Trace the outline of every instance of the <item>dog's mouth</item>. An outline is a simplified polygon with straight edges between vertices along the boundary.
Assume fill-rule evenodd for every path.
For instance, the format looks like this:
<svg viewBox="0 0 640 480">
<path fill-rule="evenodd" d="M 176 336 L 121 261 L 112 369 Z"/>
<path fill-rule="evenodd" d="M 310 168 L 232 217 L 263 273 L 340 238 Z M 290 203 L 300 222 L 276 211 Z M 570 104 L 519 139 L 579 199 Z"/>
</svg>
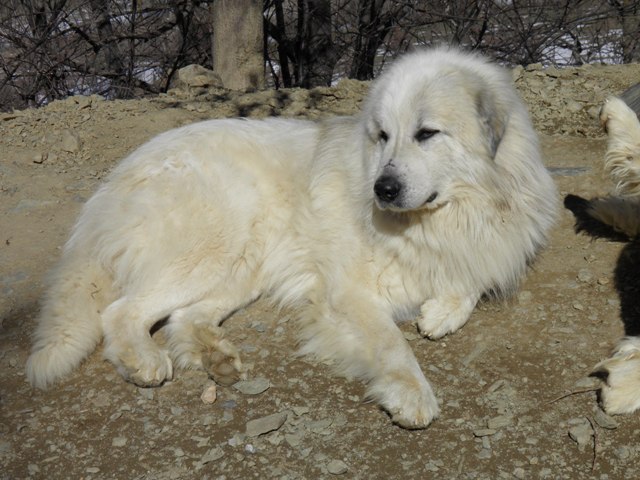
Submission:
<svg viewBox="0 0 640 480">
<path fill-rule="evenodd" d="M 379 210 L 400 213 L 406 213 L 423 211 L 434 212 L 439 210 L 448 204 L 450 202 L 441 197 L 437 199 L 429 197 L 425 202 L 417 206 L 408 206 L 400 202 L 386 202 L 382 201 L 378 198 L 375 199 L 375 204 Z"/>
</svg>

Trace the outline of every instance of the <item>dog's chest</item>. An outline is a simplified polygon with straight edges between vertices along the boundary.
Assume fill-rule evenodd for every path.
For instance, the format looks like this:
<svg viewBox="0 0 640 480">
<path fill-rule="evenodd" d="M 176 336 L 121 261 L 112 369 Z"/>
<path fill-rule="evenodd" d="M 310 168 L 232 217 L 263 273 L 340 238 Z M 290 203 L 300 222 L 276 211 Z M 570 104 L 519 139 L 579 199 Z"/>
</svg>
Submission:
<svg viewBox="0 0 640 480">
<path fill-rule="evenodd" d="M 374 255 L 375 286 L 378 294 L 386 300 L 398 317 L 413 316 L 422 304 L 433 295 L 433 288 L 429 272 L 431 267 L 422 259 L 422 255 L 407 255 L 407 252 L 393 251 L 386 249 L 377 249 Z"/>
</svg>

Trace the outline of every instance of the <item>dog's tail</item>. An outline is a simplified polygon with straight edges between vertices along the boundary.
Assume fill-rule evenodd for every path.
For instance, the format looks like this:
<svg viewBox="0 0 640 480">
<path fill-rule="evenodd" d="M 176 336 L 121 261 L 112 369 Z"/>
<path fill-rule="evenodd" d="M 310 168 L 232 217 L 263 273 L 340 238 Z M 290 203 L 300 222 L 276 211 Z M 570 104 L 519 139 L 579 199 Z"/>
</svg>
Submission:
<svg viewBox="0 0 640 480">
<path fill-rule="evenodd" d="M 574 214 L 576 221 L 575 228 L 577 232 L 584 232 L 594 237 L 605 238 L 610 240 L 626 242 L 640 237 L 640 198 L 611 197 L 597 198 L 590 200 L 574 195 L 568 194 L 564 200 L 564 206 Z"/>
<path fill-rule="evenodd" d="M 51 274 L 49 290 L 43 302 L 36 330 L 34 334 L 32 350 L 26 366 L 27 377 L 33 386 L 44 389 L 76 368 L 96 347 L 103 335 L 100 311 L 112 297 L 112 284 L 111 279 L 98 262 L 87 255 L 79 255 L 76 249 L 66 252 L 58 266 Z"/>
</svg>

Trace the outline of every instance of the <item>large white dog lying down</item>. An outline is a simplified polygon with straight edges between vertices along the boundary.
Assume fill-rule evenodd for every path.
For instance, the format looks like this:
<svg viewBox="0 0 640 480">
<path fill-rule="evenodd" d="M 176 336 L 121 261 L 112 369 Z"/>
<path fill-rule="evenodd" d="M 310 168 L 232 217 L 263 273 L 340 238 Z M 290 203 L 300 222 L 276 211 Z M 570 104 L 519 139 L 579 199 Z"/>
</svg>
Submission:
<svg viewBox="0 0 640 480">
<path fill-rule="evenodd" d="M 632 284 L 620 285 L 621 294 L 633 296 L 633 306 L 625 309 L 625 299 L 621 297 L 622 313 L 630 323 L 639 321 L 637 308 L 638 296 L 638 249 L 640 238 L 640 124 L 636 111 L 640 111 L 640 83 L 623 93 L 622 98 L 612 97 L 605 102 L 600 115 L 601 122 L 608 134 L 608 143 L 604 167 L 615 184 L 614 196 L 588 200 L 572 195 L 566 196 L 565 205 L 576 214 L 576 231 L 585 231 L 596 237 L 604 237 L 632 243 L 632 248 L 621 254 L 631 260 L 629 267 L 623 268 L 629 273 L 624 273 L 620 262 L 616 270 L 616 277 L 626 276 L 615 283 L 633 282 Z M 603 379 L 600 397 L 603 408 L 610 414 L 630 413 L 640 409 L 640 336 L 630 335 L 619 341 L 611 357 L 597 364 L 592 374 Z M 629 325 L 628 330 L 638 330 L 640 325 Z"/>
<path fill-rule="evenodd" d="M 407 54 L 374 82 L 361 115 L 315 122 L 282 119 L 206 121 L 161 134 L 126 158 L 87 203 L 64 250 L 43 306 L 26 372 L 33 385 L 44 388 L 75 368 L 104 337 L 105 355 L 125 378 L 141 386 L 155 386 L 172 377 L 174 367 L 207 367 L 220 374 L 243 370 L 240 357 L 218 326 L 235 311 L 265 294 L 278 303 L 299 308 L 303 352 L 334 361 L 337 371 L 367 381 L 367 395 L 388 411 L 396 423 L 407 428 L 424 428 L 439 412 L 437 399 L 395 321 L 416 318 L 421 334 L 436 339 L 463 326 L 481 295 L 511 293 L 544 243 L 556 211 L 556 189 L 540 158 L 538 143 L 527 113 L 507 73 L 476 56 L 444 49 Z M 161 350 L 148 333 L 157 321 L 167 318 L 168 351 Z"/>
</svg>

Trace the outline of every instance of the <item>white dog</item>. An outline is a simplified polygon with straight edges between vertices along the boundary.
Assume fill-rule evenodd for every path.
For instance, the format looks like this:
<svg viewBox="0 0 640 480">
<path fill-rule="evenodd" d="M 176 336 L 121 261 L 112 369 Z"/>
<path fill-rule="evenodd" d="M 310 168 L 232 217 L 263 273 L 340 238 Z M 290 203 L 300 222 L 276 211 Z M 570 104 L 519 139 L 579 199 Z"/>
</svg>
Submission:
<svg viewBox="0 0 640 480">
<path fill-rule="evenodd" d="M 235 311 L 265 294 L 279 304 L 299 307 L 303 352 L 333 361 L 338 372 L 363 379 L 368 384 L 367 395 L 389 412 L 395 423 L 408 428 L 424 428 L 439 412 L 438 401 L 395 321 L 416 318 L 421 334 L 436 339 L 463 326 L 481 295 L 511 293 L 545 240 L 556 213 L 556 189 L 540 158 L 538 143 L 525 108 L 506 73 L 477 56 L 441 48 L 405 55 L 374 83 L 361 115 L 316 123 L 296 120 L 216 120 L 196 124 L 161 134 L 125 159 L 86 205 L 66 247 L 45 300 L 26 371 L 31 383 L 44 388 L 76 367 L 104 337 L 105 355 L 125 378 L 141 386 L 155 386 L 172 377 L 173 365 L 204 367 L 221 376 L 243 371 L 237 351 L 217 327 Z M 170 349 L 164 351 L 150 338 L 149 328 L 165 317 Z"/>
<path fill-rule="evenodd" d="M 621 255 L 622 260 L 631 264 L 624 267 L 620 259 L 616 272 L 617 277 L 628 275 L 618 283 L 632 281 L 634 285 L 626 285 L 621 289 L 622 316 L 637 321 L 637 309 L 624 307 L 628 301 L 622 295 L 634 297 L 633 303 L 637 302 L 638 264 L 637 249 L 640 236 L 640 123 L 634 111 L 622 98 L 640 110 L 640 83 L 623 94 L 623 98 L 613 97 L 607 99 L 601 111 L 600 120 L 608 135 L 608 142 L 604 165 L 606 171 L 615 184 L 614 196 L 589 200 L 570 195 L 565 200 L 565 205 L 576 214 L 576 231 L 585 231 L 595 237 L 604 237 L 615 240 L 629 242 L 628 248 Z M 640 409 L 640 336 L 629 335 L 619 341 L 611 357 L 597 364 L 592 374 L 603 379 L 600 398 L 603 408 L 610 414 L 630 413 Z M 639 326 L 635 325 L 633 329 L 637 330 Z"/>
</svg>

